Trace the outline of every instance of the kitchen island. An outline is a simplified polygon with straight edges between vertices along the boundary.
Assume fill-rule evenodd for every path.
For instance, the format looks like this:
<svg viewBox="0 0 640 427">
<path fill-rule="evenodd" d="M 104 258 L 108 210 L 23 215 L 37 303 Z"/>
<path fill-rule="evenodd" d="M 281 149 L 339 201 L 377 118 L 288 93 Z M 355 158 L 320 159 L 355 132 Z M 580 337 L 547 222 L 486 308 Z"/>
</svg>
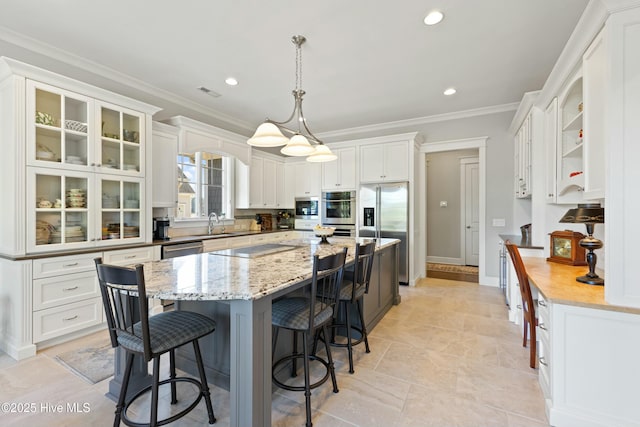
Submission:
<svg viewBox="0 0 640 427">
<path fill-rule="evenodd" d="M 303 288 L 311 280 L 314 253 L 324 257 L 348 247 L 347 264 L 353 264 L 356 241 L 363 243 L 369 239 L 359 239 L 331 237 L 328 244 L 319 244 L 320 239 L 301 239 L 280 242 L 284 250 L 263 254 L 236 254 L 219 251 L 144 263 L 144 268 L 148 297 L 175 300 L 177 309 L 200 312 L 216 320 L 217 326 L 215 333 L 200 340 L 209 381 L 228 388 L 231 394 L 231 426 L 271 426 L 271 383 L 272 347 L 271 304 L 274 299 Z M 373 327 L 393 305 L 400 302 L 398 291 L 398 255 L 396 239 L 378 239 L 370 289 L 364 300 L 365 322 L 369 328 Z M 186 350 L 177 355 L 177 367 L 193 373 L 192 354 Z"/>
</svg>

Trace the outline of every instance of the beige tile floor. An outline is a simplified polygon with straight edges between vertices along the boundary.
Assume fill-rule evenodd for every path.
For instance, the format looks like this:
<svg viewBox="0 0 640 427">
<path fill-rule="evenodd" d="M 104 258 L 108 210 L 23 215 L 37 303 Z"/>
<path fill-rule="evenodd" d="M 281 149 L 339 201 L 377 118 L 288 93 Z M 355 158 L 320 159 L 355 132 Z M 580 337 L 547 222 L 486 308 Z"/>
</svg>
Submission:
<svg viewBox="0 0 640 427">
<path fill-rule="evenodd" d="M 337 348 L 333 350 L 338 376 L 339 393 L 333 394 L 329 382 L 312 392 L 313 426 L 398 426 L 470 426 L 540 427 L 547 425 L 542 394 L 538 382 L 537 371 L 528 368 L 528 349 L 521 347 L 520 328 L 508 322 L 502 295 L 498 289 L 450 280 L 427 278 L 414 287 L 401 287 L 402 303 L 391 310 L 370 334 L 371 353 L 366 354 L 362 345 L 356 348 L 354 375 L 349 374 L 346 350 Z M 41 351 L 35 357 L 16 362 L 0 352 L 0 402 L 35 405 L 35 413 L 9 414 L 0 412 L 0 426 L 107 426 L 112 424 L 115 404 L 104 396 L 108 386 L 108 379 L 92 386 L 54 360 L 55 355 L 74 348 L 106 342 L 106 333 L 100 333 Z M 278 390 L 273 394 L 272 421 L 274 426 L 303 426 L 305 418 L 303 394 Z M 229 392 L 212 386 L 213 404 L 219 426 L 229 426 Z M 197 408 L 172 426 L 206 426 L 206 410 L 202 401 Z M 161 413 L 169 410 L 168 389 L 161 389 Z M 147 401 L 131 409 L 136 416 L 149 410 Z M 195 393 L 188 384 L 178 389 L 179 397 Z M 72 413 L 65 408 L 69 402 L 89 411 Z M 60 414 L 47 409 L 47 404 L 61 404 L 65 407 Z"/>
</svg>

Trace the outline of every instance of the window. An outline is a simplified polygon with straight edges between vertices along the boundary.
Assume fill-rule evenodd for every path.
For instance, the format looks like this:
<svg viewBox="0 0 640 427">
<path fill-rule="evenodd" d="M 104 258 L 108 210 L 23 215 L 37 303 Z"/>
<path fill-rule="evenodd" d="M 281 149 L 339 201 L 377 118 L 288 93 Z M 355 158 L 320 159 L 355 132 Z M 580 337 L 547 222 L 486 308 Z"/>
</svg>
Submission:
<svg viewBox="0 0 640 427">
<path fill-rule="evenodd" d="M 196 219 L 206 219 L 210 213 L 225 214 L 232 212 L 231 207 L 231 193 L 232 159 L 222 155 L 204 152 L 197 152 L 193 154 L 187 153 L 179 153 L 177 158 L 178 174 L 178 210 L 175 218 L 179 220 Z"/>
</svg>

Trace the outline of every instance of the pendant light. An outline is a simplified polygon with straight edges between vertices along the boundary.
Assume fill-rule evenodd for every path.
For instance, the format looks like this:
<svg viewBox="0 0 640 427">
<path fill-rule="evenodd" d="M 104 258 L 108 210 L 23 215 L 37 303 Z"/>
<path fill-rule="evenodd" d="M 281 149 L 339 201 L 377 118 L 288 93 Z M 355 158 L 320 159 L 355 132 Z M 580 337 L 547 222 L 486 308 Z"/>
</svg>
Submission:
<svg viewBox="0 0 640 427">
<path fill-rule="evenodd" d="M 306 161 L 315 162 L 322 162 L 331 161 L 337 158 L 326 145 L 316 137 L 309 129 L 302 110 L 302 101 L 305 91 L 301 89 L 302 71 L 302 63 L 301 46 L 307 40 L 303 35 L 292 36 L 292 41 L 296 47 L 296 77 L 295 88 L 292 92 L 294 99 L 294 109 L 288 119 L 282 122 L 277 122 L 267 118 L 256 130 L 253 136 L 247 141 L 249 145 L 260 147 L 270 147 L 283 146 L 280 153 L 290 156 L 309 156 Z M 297 130 L 293 130 L 284 126 L 295 119 L 297 123 Z M 292 135 L 290 139 L 286 137 L 284 133 Z M 310 140 L 316 145 L 311 145 Z"/>
</svg>

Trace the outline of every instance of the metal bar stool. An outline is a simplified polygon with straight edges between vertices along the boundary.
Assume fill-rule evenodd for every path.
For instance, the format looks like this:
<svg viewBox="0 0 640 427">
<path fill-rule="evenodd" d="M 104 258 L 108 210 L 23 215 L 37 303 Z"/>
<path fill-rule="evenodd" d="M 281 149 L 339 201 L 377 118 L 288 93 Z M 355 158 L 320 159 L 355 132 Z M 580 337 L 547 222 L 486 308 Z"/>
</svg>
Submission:
<svg viewBox="0 0 640 427">
<path fill-rule="evenodd" d="M 302 297 L 290 297 L 275 301 L 272 306 L 272 323 L 275 328 L 273 346 L 275 351 L 280 328 L 291 330 L 295 336 L 302 333 L 302 341 L 303 353 L 299 354 L 295 346 L 291 354 L 284 357 L 274 363 L 272 369 L 273 382 L 279 387 L 291 391 L 304 391 L 306 407 L 306 427 L 312 427 L 310 398 L 312 389 L 321 385 L 331 377 L 333 385 L 333 392 L 338 393 L 338 389 L 330 347 L 327 343 L 327 326 L 331 323 L 334 312 L 339 286 L 342 281 L 347 248 L 340 252 L 320 259 L 318 255 L 314 256 L 311 288 L 308 294 Z M 284 384 L 275 376 L 279 366 L 291 360 L 295 372 L 295 361 L 299 358 L 303 358 L 304 376 L 304 386 L 297 386 Z M 309 352 L 310 338 L 315 337 L 316 333 L 321 333 L 324 339 L 327 356 L 327 361 L 315 354 L 315 344 L 313 351 Z M 319 380 L 312 384 L 310 380 L 310 368 L 309 364 L 311 360 L 320 362 L 327 370 L 326 374 Z M 317 297 L 324 294 L 325 298 Z M 296 376 L 294 371 L 291 376 Z"/>
<path fill-rule="evenodd" d="M 339 294 L 338 316 L 334 316 L 334 321 L 331 326 L 332 330 L 332 336 L 331 345 L 338 347 L 347 347 L 349 360 L 349 372 L 354 374 L 353 359 L 353 351 L 352 347 L 361 343 L 364 341 L 365 345 L 366 353 L 370 353 L 366 327 L 363 314 L 363 307 L 362 307 L 364 295 L 368 293 L 369 286 L 374 257 L 376 243 L 373 241 L 363 245 L 356 243 L 355 256 L 355 263 L 353 271 L 345 271 L 344 278 Z M 345 343 L 339 343 L 335 342 L 335 332 L 341 329 L 346 329 L 347 339 Z M 358 313 L 360 326 L 351 324 L 351 309 L 354 305 Z M 360 334 L 360 338 L 356 339 L 352 338 L 352 329 Z M 341 317 L 345 320 L 340 321 Z"/>
<path fill-rule="evenodd" d="M 213 332 L 216 326 L 215 321 L 198 313 L 183 311 L 165 312 L 149 317 L 143 268 L 140 264 L 130 268 L 103 264 L 101 258 L 96 258 L 95 261 L 112 347 L 121 346 L 127 353 L 126 366 L 115 414 L 114 427 L 120 426 L 120 420 L 127 425 L 135 427 L 148 426 L 161 426 L 175 421 L 190 412 L 204 398 L 207 408 L 209 425 L 215 423 L 215 419 L 199 346 L 198 339 Z M 160 421 L 157 418 L 159 385 L 171 384 L 171 404 L 177 403 L 176 382 L 188 382 L 196 385 L 199 390 L 198 396 L 188 407 L 177 414 Z M 141 390 L 126 401 L 127 390 L 135 354 L 142 355 L 147 363 L 153 358 L 153 376 L 151 385 Z M 188 377 L 176 377 L 174 349 L 192 342 L 201 381 Z M 151 411 L 149 424 L 131 421 L 127 416 L 127 410 L 132 403 L 151 389 Z M 168 352 L 170 357 L 170 379 L 160 381 L 160 356 Z M 137 309 L 139 313 L 140 321 L 135 322 Z"/>
</svg>

